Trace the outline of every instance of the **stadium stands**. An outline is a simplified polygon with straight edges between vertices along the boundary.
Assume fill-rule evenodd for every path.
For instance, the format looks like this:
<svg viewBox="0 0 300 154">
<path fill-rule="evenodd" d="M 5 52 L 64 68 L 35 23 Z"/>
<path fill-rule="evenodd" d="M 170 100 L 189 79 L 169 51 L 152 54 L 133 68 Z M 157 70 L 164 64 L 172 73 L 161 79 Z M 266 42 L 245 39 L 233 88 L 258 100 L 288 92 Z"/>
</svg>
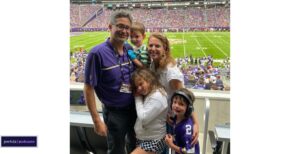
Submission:
<svg viewBox="0 0 300 154">
<path fill-rule="evenodd" d="M 140 8 L 136 9 L 125 9 L 132 14 L 134 20 L 138 21 L 143 23 L 147 29 L 153 31 L 156 29 L 170 29 L 168 30 L 177 29 L 186 29 L 195 30 L 208 29 L 213 28 L 218 29 L 220 28 L 229 29 L 230 13 L 230 8 L 217 6 L 219 7 L 207 8 L 195 7 L 172 9 L 165 8 L 157 9 L 144 9 Z M 70 24 L 72 28 L 80 28 L 94 13 L 102 7 L 98 4 L 84 4 L 86 5 L 71 4 L 70 10 L 71 16 Z M 84 28 L 96 28 L 104 30 L 107 29 L 108 22 L 108 18 L 111 14 L 112 10 L 107 9 L 103 9 L 103 12 L 98 14 L 96 18 L 87 24 Z"/>
<path fill-rule="evenodd" d="M 165 8 L 159 8 L 153 9 L 143 8 L 125 9 L 132 14 L 134 21 L 142 22 L 149 31 L 171 31 L 194 30 L 229 30 L 230 14 L 230 8 L 225 5 L 218 5 L 211 7 L 183 7 L 175 9 Z M 177 61 L 178 66 L 184 74 L 186 87 L 196 89 L 229 90 L 230 66 L 229 59 L 223 59 L 225 60 L 217 63 L 219 65 L 213 64 L 213 58 L 208 56 L 206 57 L 190 57 L 178 58 Z M 70 23 L 71 27 L 71 31 L 102 31 L 107 30 L 108 23 L 108 19 L 113 10 L 106 8 L 99 4 L 71 4 L 70 8 L 71 18 Z M 71 53 L 71 65 L 70 76 L 71 82 L 84 82 L 84 69 L 85 59 L 87 55 L 86 51 L 81 50 Z"/>
<path fill-rule="evenodd" d="M 185 82 L 185 86 L 188 88 L 203 90 L 230 90 L 229 84 L 230 74 L 230 60 L 226 59 L 218 62 L 218 66 L 214 66 L 217 62 L 213 63 L 214 59 L 210 56 L 207 57 L 194 57 L 195 61 L 193 62 L 191 57 L 179 58 L 176 59 L 178 67 L 180 68 L 184 75 Z M 70 79 L 71 82 L 84 82 L 84 71 L 85 59 L 87 55 L 85 50 L 80 49 L 80 51 L 71 54 L 71 58 L 73 58 L 73 62 L 71 62 Z"/>
</svg>

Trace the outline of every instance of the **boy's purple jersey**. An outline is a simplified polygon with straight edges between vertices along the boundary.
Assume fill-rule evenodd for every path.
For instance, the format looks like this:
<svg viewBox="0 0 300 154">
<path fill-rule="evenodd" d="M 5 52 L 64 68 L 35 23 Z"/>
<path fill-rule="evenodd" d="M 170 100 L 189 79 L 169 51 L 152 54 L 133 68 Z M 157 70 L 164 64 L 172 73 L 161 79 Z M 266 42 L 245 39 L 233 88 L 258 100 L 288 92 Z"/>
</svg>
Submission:
<svg viewBox="0 0 300 154">
<path fill-rule="evenodd" d="M 194 151 L 194 154 L 200 154 L 200 149 L 199 142 L 193 147 L 191 143 L 192 142 L 193 128 L 193 121 L 191 117 L 185 119 L 178 124 L 176 125 L 175 130 L 175 135 L 176 133 L 175 140 L 175 144 L 180 147 L 183 148 L 185 147 L 187 151 L 192 150 L 190 151 Z"/>
</svg>

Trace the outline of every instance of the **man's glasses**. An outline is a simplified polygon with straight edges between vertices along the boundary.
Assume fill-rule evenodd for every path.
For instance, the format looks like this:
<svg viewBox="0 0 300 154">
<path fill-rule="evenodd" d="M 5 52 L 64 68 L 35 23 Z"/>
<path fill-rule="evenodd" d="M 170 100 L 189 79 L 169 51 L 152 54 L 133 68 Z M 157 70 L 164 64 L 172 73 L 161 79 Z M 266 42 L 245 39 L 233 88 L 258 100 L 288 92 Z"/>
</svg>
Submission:
<svg viewBox="0 0 300 154">
<path fill-rule="evenodd" d="M 124 30 L 124 29 L 128 31 L 129 29 L 130 31 L 130 26 L 125 25 L 121 24 L 116 24 L 118 25 L 115 25 L 118 29 L 123 30 Z"/>
</svg>

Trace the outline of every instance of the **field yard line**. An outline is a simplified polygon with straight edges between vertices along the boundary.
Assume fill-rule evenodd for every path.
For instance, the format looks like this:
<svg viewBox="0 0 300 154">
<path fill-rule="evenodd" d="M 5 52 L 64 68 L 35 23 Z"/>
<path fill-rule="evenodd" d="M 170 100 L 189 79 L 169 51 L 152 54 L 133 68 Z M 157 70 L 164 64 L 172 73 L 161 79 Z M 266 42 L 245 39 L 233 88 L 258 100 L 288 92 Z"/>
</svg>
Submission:
<svg viewBox="0 0 300 154">
<path fill-rule="evenodd" d="M 204 54 L 205 57 L 207 57 L 206 54 L 203 49 L 201 45 L 196 38 L 194 38 L 196 41 L 201 50 Z M 194 36 L 194 33 L 193 34 Z"/>
<path fill-rule="evenodd" d="M 77 41 L 79 42 L 76 41 L 75 43 L 84 42 L 88 42 L 88 43 L 84 45 L 87 45 L 94 44 L 96 42 L 100 42 L 98 43 L 99 45 L 102 41 L 101 42 L 101 38 L 103 38 L 103 37 L 99 37 L 99 39 L 97 40 L 94 39 L 96 38 L 89 37 L 89 39 L 81 39 Z M 104 41 L 106 41 L 106 40 L 109 36 L 109 34 L 106 34 L 104 37 L 105 37 Z M 92 42 L 88 40 L 96 40 L 94 41 L 92 41 Z"/>
<path fill-rule="evenodd" d="M 74 41 L 73 43 L 85 42 L 89 42 L 90 43 L 89 39 L 90 40 L 95 40 L 95 38 L 93 37 L 89 37 L 91 36 L 87 37 L 90 39 L 83 38 L 85 39 L 81 38 L 79 38 L 79 39 Z M 109 34 L 105 34 L 105 36 L 104 37 L 106 38 L 110 37 L 109 36 Z M 104 38 L 103 37 L 100 37 L 99 36 L 99 40 L 101 39 L 100 38 Z M 93 43 L 95 42 L 97 41 L 93 41 Z M 104 40 L 106 40 L 105 38 Z M 100 43 L 102 42 L 98 42 Z M 98 36 L 97 35 L 97 37 L 98 37 Z"/>
<path fill-rule="evenodd" d="M 229 35 L 225 35 L 223 34 L 221 35 L 225 37 L 223 38 L 226 38 L 230 40 L 230 36 Z M 228 43 L 223 39 L 221 39 L 225 41 L 224 42 Z M 230 44 L 229 42 L 228 44 Z M 222 37 L 221 36 L 221 38 L 222 38 Z"/>
<path fill-rule="evenodd" d="M 226 41 L 221 37 L 219 38 L 228 45 L 229 45 L 231 44 Z"/>
<path fill-rule="evenodd" d="M 98 44 L 102 43 L 103 42 L 99 40 L 101 39 L 97 40 L 87 43 L 86 45 L 95 44 L 93 43 L 98 42 Z M 104 41 L 105 41 L 105 40 L 104 39 Z"/>
<path fill-rule="evenodd" d="M 230 39 L 230 35 L 224 35 L 223 33 L 223 37 L 224 36 L 229 39 Z"/>
<path fill-rule="evenodd" d="M 186 50 L 184 42 L 185 38 L 184 40 L 184 33 L 183 35 L 184 31 L 182 34 L 183 41 L 182 41 L 184 49 L 184 58 L 186 55 Z"/>
<path fill-rule="evenodd" d="M 94 37 L 86 36 L 81 36 L 83 37 L 79 37 L 75 40 L 72 41 L 78 42 L 87 41 L 88 42 L 90 40 L 94 40 Z"/>
<path fill-rule="evenodd" d="M 208 39 L 208 41 L 210 41 L 218 50 L 219 48 L 219 52 L 220 51 L 227 57 L 229 56 L 220 48 L 215 44 L 205 35 L 204 36 L 201 32 L 202 35 Z"/>
</svg>

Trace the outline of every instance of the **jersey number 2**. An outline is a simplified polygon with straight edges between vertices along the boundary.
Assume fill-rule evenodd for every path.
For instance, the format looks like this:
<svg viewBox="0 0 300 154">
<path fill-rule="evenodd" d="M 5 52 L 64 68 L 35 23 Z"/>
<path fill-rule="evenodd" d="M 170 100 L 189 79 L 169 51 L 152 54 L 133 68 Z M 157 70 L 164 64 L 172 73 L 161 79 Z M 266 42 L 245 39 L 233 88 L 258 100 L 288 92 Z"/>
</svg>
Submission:
<svg viewBox="0 0 300 154">
<path fill-rule="evenodd" d="M 191 135 L 192 133 L 191 129 L 192 131 L 192 129 L 191 125 L 186 125 L 186 133 L 187 135 Z"/>
</svg>

